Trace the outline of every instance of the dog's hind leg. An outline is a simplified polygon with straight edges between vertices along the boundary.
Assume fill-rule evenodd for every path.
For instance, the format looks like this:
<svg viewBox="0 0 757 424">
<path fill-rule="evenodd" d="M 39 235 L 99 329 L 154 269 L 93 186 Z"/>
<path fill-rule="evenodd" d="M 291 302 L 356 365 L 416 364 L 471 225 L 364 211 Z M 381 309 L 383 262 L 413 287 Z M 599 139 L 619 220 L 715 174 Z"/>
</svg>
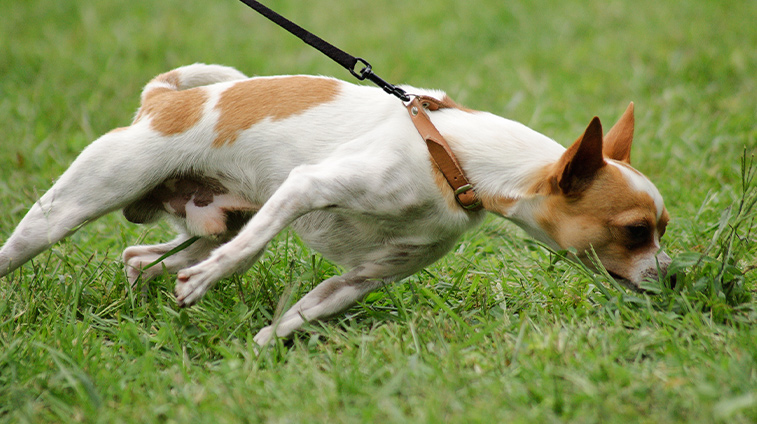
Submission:
<svg viewBox="0 0 757 424">
<path fill-rule="evenodd" d="M 154 168 L 161 165 L 141 151 L 140 143 L 135 138 L 139 133 L 133 134 L 131 128 L 106 134 L 88 146 L 58 180 L 30 209 L 0 251 L 0 277 L 9 273 L 65 237 L 71 234 L 83 225 L 109 212 L 122 208 L 143 194 L 162 177 Z"/>
<path fill-rule="evenodd" d="M 343 189 L 348 180 L 353 186 L 360 177 L 351 175 L 335 175 L 335 169 L 341 169 L 331 164 L 302 165 L 294 169 L 283 183 L 266 202 L 235 238 L 212 252 L 208 259 L 192 267 L 182 270 L 178 274 L 175 292 L 179 306 L 188 306 L 197 302 L 211 286 L 225 276 L 248 269 L 262 254 L 267 243 L 277 234 L 296 219 L 309 212 L 330 207 L 342 207 L 355 197 Z"/>
<path fill-rule="evenodd" d="M 363 267 L 358 267 L 345 274 L 332 277 L 322 282 L 314 289 L 308 293 L 271 325 L 261 329 L 253 339 L 260 347 L 267 344 L 275 337 L 286 337 L 299 328 L 306 322 L 324 319 L 335 315 L 349 308 L 366 295 L 386 284 L 385 280 L 378 278 L 372 278 L 368 277 Z"/>
<path fill-rule="evenodd" d="M 172 274 L 183 268 L 190 266 L 206 258 L 214 248 L 220 244 L 216 239 L 203 237 L 199 239 L 184 249 L 170 256 L 148 269 L 142 269 L 157 260 L 162 256 L 190 239 L 188 235 L 182 234 L 170 242 L 154 245 L 145 245 L 131 246 L 123 251 L 123 260 L 128 280 L 133 286 L 140 277 L 144 283 L 161 274 L 164 270 Z"/>
</svg>

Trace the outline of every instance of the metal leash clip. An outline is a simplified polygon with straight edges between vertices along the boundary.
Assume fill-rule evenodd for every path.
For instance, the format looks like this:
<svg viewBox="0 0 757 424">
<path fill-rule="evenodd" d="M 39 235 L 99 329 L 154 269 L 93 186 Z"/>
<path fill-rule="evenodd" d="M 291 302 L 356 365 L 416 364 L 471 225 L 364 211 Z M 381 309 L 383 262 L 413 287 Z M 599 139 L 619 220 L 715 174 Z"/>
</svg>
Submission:
<svg viewBox="0 0 757 424">
<path fill-rule="evenodd" d="M 406 102 L 411 100 L 409 95 L 402 89 L 384 80 L 374 73 L 370 64 L 360 57 L 356 57 L 355 65 L 361 63 L 365 66 L 357 73 L 354 66 L 349 70 L 352 74 L 354 76 L 361 81 L 366 79 L 372 82 L 381 88 L 387 93 L 393 95 Z"/>
</svg>

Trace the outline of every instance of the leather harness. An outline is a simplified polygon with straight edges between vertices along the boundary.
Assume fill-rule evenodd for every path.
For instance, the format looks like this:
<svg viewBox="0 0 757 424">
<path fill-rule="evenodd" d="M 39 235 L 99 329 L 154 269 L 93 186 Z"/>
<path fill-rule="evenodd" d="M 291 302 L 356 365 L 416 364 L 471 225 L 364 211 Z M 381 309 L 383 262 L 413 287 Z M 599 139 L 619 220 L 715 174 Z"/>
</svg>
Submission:
<svg viewBox="0 0 757 424">
<path fill-rule="evenodd" d="M 419 133 L 425 141 L 432 159 L 439 169 L 452 189 L 456 200 L 463 208 L 469 211 L 477 211 L 481 209 L 482 205 L 471 184 L 466 177 L 460 165 L 445 139 L 431 122 L 426 110 L 433 111 L 444 108 L 454 107 L 430 96 L 414 96 L 407 105 L 407 109 L 414 124 Z"/>
</svg>

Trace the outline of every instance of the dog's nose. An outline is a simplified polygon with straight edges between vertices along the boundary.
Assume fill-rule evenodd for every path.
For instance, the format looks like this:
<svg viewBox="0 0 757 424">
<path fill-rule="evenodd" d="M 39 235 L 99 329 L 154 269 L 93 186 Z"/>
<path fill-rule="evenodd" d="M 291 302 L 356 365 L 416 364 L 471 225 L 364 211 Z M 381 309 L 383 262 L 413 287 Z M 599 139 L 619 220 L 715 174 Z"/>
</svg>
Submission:
<svg viewBox="0 0 757 424">
<path fill-rule="evenodd" d="M 667 273 L 668 268 L 672 261 L 672 260 L 665 252 L 661 250 L 656 256 L 657 267 L 659 271 L 660 277 L 665 277 Z"/>
<path fill-rule="evenodd" d="M 672 290 L 676 287 L 677 279 L 677 275 L 673 274 L 668 276 L 667 274 L 668 268 L 672 261 L 672 260 L 664 251 L 660 251 L 656 256 L 660 277 L 663 278 L 667 277 L 669 286 Z"/>
<path fill-rule="evenodd" d="M 659 268 L 664 276 L 667 271 L 668 267 L 672 261 L 672 259 L 663 251 L 659 251 L 659 252 L 656 257 L 657 263 Z"/>
</svg>

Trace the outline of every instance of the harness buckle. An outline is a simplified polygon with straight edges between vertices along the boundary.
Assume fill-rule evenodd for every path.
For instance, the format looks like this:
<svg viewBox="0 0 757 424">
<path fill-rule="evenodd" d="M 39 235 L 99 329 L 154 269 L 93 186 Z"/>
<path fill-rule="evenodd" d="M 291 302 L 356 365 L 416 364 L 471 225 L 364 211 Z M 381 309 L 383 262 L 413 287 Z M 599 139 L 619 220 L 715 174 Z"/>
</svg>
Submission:
<svg viewBox="0 0 757 424">
<path fill-rule="evenodd" d="M 454 192 L 455 198 L 458 203 L 462 207 L 467 210 L 476 210 L 480 208 L 482 203 L 480 199 L 475 195 L 475 191 L 472 184 L 468 183 L 458 188 Z M 474 192 L 473 193 L 473 199 L 475 200 L 473 203 L 469 204 L 461 200 L 460 196 L 470 191 Z"/>
</svg>

